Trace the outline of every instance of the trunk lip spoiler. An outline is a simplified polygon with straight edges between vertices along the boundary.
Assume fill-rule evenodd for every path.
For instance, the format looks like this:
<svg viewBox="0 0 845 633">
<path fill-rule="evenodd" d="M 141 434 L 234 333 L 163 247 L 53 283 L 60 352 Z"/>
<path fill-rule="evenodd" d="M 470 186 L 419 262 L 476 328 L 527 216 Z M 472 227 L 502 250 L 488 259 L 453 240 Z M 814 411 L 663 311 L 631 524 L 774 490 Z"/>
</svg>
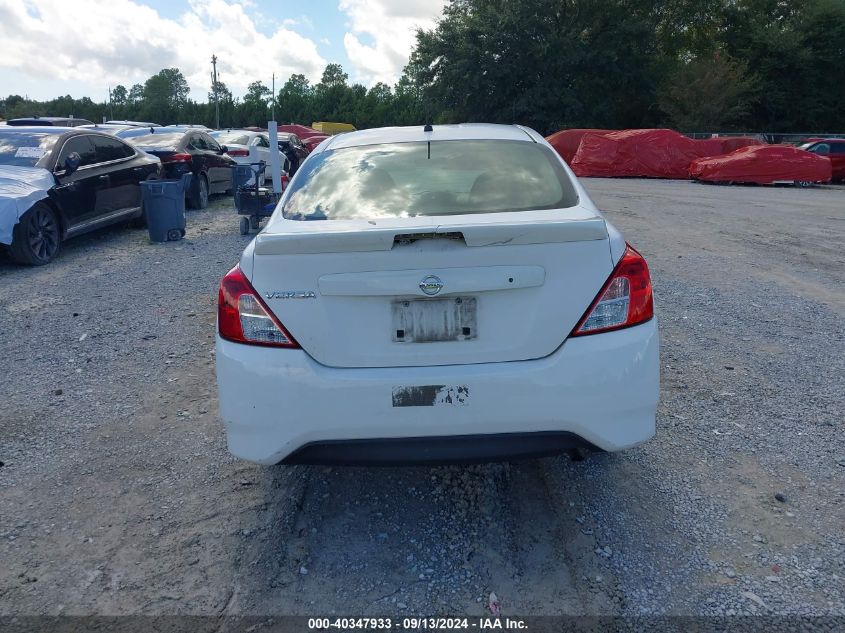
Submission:
<svg viewBox="0 0 845 633">
<path fill-rule="evenodd" d="M 476 247 L 539 244 L 607 240 L 609 235 L 605 220 L 599 215 L 585 218 L 497 223 L 471 223 L 436 225 L 422 225 L 398 224 L 388 227 L 360 228 L 356 230 L 346 223 L 336 229 L 321 222 L 318 230 L 314 227 L 296 227 L 301 230 L 282 233 L 261 232 L 255 239 L 254 255 L 312 254 L 323 253 L 389 251 L 394 247 L 394 241 L 397 235 L 462 233 L 467 247 Z"/>
</svg>

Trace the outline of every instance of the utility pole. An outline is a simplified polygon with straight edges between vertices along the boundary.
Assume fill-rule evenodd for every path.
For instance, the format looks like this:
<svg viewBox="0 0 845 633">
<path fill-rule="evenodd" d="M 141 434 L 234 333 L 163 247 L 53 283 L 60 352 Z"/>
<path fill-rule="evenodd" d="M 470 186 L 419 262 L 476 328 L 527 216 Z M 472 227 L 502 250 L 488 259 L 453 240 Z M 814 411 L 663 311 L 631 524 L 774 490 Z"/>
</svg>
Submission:
<svg viewBox="0 0 845 633">
<path fill-rule="evenodd" d="M 109 103 L 109 116 L 110 120 L 114 120 L 113 107 L 112 92 L 110 86 L 108 87 Z"/>
<path fill-rule="evenodd" d="M 211 63 L 213 67 L 212 78 L 212 91 L 215 99 L 216 129 L 220 129 L 219 101 L 218 86 L 218 78 L 216 66 L 217 64 L 217 58 L 215 54 L 212 55 Z"/>
<path fill-rule="evenodd" d="M 275 103 L 276 99 L 275 86 L 275 73 L 272 73 L 272 90 L 271 113 L 271 120 L 275 122 Z"/>
</svg>

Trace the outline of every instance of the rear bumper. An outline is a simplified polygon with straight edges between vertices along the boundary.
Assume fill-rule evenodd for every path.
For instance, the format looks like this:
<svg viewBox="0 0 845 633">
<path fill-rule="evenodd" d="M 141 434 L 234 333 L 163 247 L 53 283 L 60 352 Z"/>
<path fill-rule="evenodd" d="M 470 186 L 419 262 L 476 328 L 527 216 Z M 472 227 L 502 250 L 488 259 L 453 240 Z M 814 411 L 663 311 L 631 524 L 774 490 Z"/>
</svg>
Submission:
<svg viewBox="0 0 845 633">
<path fill-rule="evenodd" d="M 395 465 L 480 462 L 546 456 L 577 448 L 596 449 L 593 445 L 568 432 L 530 432 L 526 433 L 514 433 L 375 439 L 329 440 L 310 443 L 300 448 L 283 460 L 284 464 L 328 464 Z"/>
<path fill-rule="evenodd" d="M 221 415 L 226 427 L 229 449 L 234 455 L 257 463 L 398 462 L 484 460 L 510 456 L 546 454 L 584 443 L 608 451 L 620 450 L 648 440 L 654 433 L 659 380 L 657 321 L 619 331 L 571 339 L 549 356 L 538 360 L 447 366 L 387 368 L 332 368 L 318 364 L 301 350 L 285 350 L 237 344 L 217 338 L 217 373 Z"/>
</svg>

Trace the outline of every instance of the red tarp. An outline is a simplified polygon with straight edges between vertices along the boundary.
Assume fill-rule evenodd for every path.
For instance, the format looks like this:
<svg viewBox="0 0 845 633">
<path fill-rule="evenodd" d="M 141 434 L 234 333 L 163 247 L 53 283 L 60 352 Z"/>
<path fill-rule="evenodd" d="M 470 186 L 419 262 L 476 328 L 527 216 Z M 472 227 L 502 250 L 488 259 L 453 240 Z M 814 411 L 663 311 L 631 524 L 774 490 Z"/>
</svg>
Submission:
<svg viewBox="0 0 845 633">
<path fill-rule="evenodd" d="M 602 134 L 585 134 L 571 163 L 572 170 L 579 176 L 622 177 L 643 177 L 687 179 L 690 161 L 702 157 L 722 154 L 722 139 L 694 140 L 670 129 L 635 129 Z"/>
<path fill-rule="evenodd" d="M 718 139 L 722 145 L 720 154 L 726 154 L 747 146 L 758 146 L 766 144 L 754 137 L 719 137 Z"/>
<path fill-rule="evenodd" d="M 278 125 L 278 130 L 283 132 L 292 133 L 298 136 L 302 141 L 313 136 L 318 135 L 323 136 L 322 133 L 307 126 L 299 124 L 286 124 L 284 125 Z"/>
<path fill-rule="evenodd" d="M 832 175 L 832 167 L 829 159 L 791 146 L 783 145 L 766 145 L 745 147 L 725 155 L 693 160 L 688 171 L 692 179 L 714 182 L 731 182 L 769 184 L 779 181 L 829 182 Z"/>
<path fill-rule="evenodd" d="M 570 164 L 577 151 L 583 137 L 586 133 L 601 134 L 608 134 L 616 130 L 592 129 L 563 129 L 545 138 L 566 162 Z"/>
</svg>

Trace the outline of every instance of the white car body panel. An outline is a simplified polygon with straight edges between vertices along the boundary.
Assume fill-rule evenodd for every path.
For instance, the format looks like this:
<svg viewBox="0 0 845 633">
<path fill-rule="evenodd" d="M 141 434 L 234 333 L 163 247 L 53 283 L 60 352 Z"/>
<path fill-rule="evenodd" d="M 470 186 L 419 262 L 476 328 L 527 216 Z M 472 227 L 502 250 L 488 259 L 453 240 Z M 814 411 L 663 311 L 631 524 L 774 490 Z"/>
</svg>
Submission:
<svg viewBox="0 0 845 633">
<path fill-rule="evenodd" d="M 659 389 L 657 319 L 618 331 L 568 338 L 626 250 L 623 235 L 605 220 L 563 160 L 579 201 L 571 208 L 504 213 L 311 222 L 285 219 L 280 211 L 303 169 L 296 175 L 266 227 L 247 247 L 239 260 L 242 272 L 302 349 L 277 349 L 217 340 L 217 367 L 221 409 L 233 455 L 259 463 L 278 463 L 309 443 L 351 440 L 561 432 L 573 434 L 604 450 L 620 450 L 652 437 Z M 408 342 L 396 339 L 397 305 L 428 299 L 419 283 L 432 274 L 443 281 L 437 300 L 471 298 L 476 308 L 477 332 L 461 340 Z M 367 130 L 328 137 L 305 161 L 324 151 L 359 145 L 427 140 L 497 139 L 549 145 L 535 131 L 517 126 L 469 124 L 437 127 L 430 133 L 420 127 Z M 398 408 L 390 398 L 395 389 L 416 386 L 466 387 L 462 402 Z M 401 237 L 423 233 L 432 238 L 406 242 Z"/>
<path fill-rule="evenodd" d="M 217 141 L 226 146 L 228 150 L 234 150 L 249 151 L 249 156 L 228 155 L 239 165 L 246 165 L 264 161 L 267 166 L 265 170 L 265 182 L 271 179 L 270 167 L 271 163 L 271 157 L 269 143 L 269 137 L 264 133 L 245 130 L 244 131 L 232 129 L 227 132 L 236 133 L 249 138 L 249 144 L 227 143 L 221 140 L 212 132 L 211 134 Z M 277 150 L 279 154 L 283 171 L 287 172 L 289 168 L 289 162 L 282 152 Z M 267 142 L 268 147 L 258 146 L 259 138 L 263 138 Z"/>
<path fill-rule="evenodd" d="M 257 240 L 251 282 L 262 297 L 285 291 L 315 292 L 319 289 L 320 279 L 343 271 L 371 279 L 372 285 L 385 278 L 406 282 L 392 297 L 361 287 L 357 296 L 332 294 L 310 299 L 265 298 L 266 303 L 306 352 L 322 364 L 334 367 L 388 367 L 461 364 L 523 360 L 546 356 L 560 346 L 582 316 L 613 269 L 606 239 L 563 243 L 470 247 L 443 240 L 428 240 L 387 251 L 274 255 L 258 254 L 261 242 Z M 418 284 L 436 269 L 445 287 L 436 297 L 443 298 L 471 295 L 477 299 L 477 337 L 463 342 L 432 342 L 410 348 L 392 341 L 391 301 L 426 298 Z M 495 266 L 515 269 L 508 277 L 518 278 L 517 271 L 527 265 L 543 269 L 544 282 L 536 286 L 486 288 L 476 274 L 474 282 L 464 270 Z M 408 271 L 419 271 L 414 279 Z"/>
<path fill-rule="evenodd" d="M 643 325 L 604 334 L 571 339 L 549 357 L 532 361 L 453 366 L 363 369 L 341 369 L 325 367 L 300 350 L 274 349 L 242 345 L 217 338 L 217 366 L 221 413 L 226 425 L 229 450 L 238 457 L 262 464 L 276 464 L 309 443 L 349 439 L 444 436 L 555 431 L 572 432 L 605 451 L 622 450 L 647 440 L 654 435 L 659 376 L 657 322 L 653 319 Z M 393 408 L 390 394 L 397 385 L 468 385 L 468 398 L 462 406 L 451 405 Z"/>
</svg>

